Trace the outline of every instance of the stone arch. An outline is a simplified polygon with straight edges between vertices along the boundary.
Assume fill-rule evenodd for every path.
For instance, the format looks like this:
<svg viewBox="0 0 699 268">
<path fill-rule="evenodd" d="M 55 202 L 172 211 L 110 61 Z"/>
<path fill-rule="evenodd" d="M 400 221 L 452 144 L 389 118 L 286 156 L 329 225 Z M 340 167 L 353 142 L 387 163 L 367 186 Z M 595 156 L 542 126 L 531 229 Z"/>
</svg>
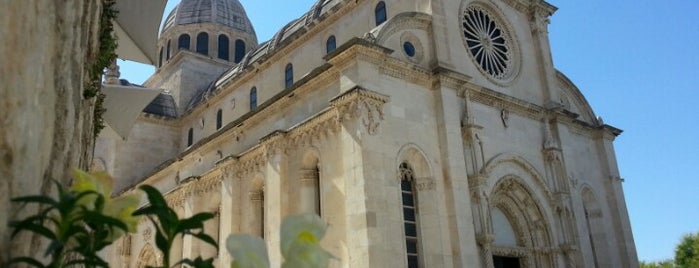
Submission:
<svg viewBox="0 0 699 268">
<path fill-rule="evenodd" d="M 594 112 L 587 100 L 576 85 L 564 74 L 556 69 L 556 75 L 558 87 L 560 88 L 561 94 L 568 98 L 569 107 L 565 107 L 574 112 L 579 113 L 581 118 L 585 121 L 589 123 L 602 123 L 597 121 L 597 117 Z"/>
<path fill-rule="evenodd" d="M 432 16 L 424 13 L 416 12 L 405 12 L 396 15 L 390 19 L 383 25 L 380 28 L 376 34 L 376 43 L 382 45 L 388 38 L 401 31 L 415 29 L 421 30 L 426 32 L 430 30 L 432 20 Z"/>
<path fill-rule="evenodd" d="M 90 166 L 90 171 L 107 171 L 106 162 L 104 159 L 97 157 L 95 158 L 94 158 Z"/>
<path fill-rule="evenodd" d="M 528 185 L 536 186 L 536 190 L 534 194 L 538 196 L 541 200 L 552 200 L 552 194 L 548 186 L 544 177 L 537 170 L 534 165 L 533 165 L 524 158 L 516 154 L 508 153 L 504 153 L 495 156 L 488 161 L 481 170 L 481 174 L 485 174 L 489 178 L 501 178 L 507 175 L 515 174 L 519 174 L 520 179 L 526 180 Z"/>
<path fill-rule="evenodd" d="M 553 249 L 555 244 L 552 231 L 551 222 L 547 216 L 544 200 L 537 198 L 533 191 L 523 179 L 513 175 L 509 175 L 498 179 L 490 194 L 491 210 L 496 208 L 504 214 L 515 233 L 517 246 L 493 244 L 492 255 L 501 258 L 517 258 L 522 267 L 555 267 L 553 251 L 545 249 Z M 497 238 L 498 234 L 494 232 L 493 237 Z M 492 223 L 496 225 L 500 223 Z"/>
<path fill-rule="evenodd" d="M 151 245 L 147 243 L 146 244 L 143 248 L 139 254 L 137 261 L 137 265 L 135 265 L 139 268 L 144 268 L 148 266 L 153 266 L 151 267 L 159 266 L 161 265 L 160 260 L 160 258 L 156 253 L 152 245 Z"/>
<path fill-rule="evenodd" d="M 608 243 L 607 235 L 604 228 L 604 213 L 592 188 L 587 185 L 584 185 L 580 193 L 582 198 L 585 221 L 586 237 L 581 237 L 581 239 L 586 239 L 589 244 L 589 251 L 591 254 L 592 260 L 594 263 L 594 267 L 608 267 L 612 265 L 609 260 L 610 247 Z"/>
<path fill-rule="evenodd" d="M 400 172 L 399 167 L 402 163 L 406 162 L 410 165 L 413 170 L 415 174 L 416 179 L 428 178 L 432 178 L 433 176 L 432 168 L 425 153 L 421 148 L 414 144 L 407 144 L 402 147 L 399 151 L 396 163 L 395 162 L 394 167 L 398 170 L 398 179 L 400 179 Z"/>
</svg>

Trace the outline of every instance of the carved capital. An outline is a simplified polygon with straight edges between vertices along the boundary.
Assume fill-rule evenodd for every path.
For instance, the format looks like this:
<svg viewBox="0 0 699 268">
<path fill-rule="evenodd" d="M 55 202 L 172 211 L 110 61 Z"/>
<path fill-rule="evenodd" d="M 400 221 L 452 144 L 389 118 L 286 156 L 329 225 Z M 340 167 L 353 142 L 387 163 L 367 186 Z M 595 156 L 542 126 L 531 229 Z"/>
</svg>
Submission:
<svg viewBox="0 0 699 268">
<path fill-rule="evenodd" d="M 343 122 L 347 120 L 359 120 L 366 129 L 368 134 L 373 135 L 377 133 L 380 122 L 384 119 L 383 106 L 389 99 L 389 97 L 381 94 L 358 87 L 350 90 L 331 100 L 331 105 L 336 110 L 339 122 Z"/>
<path fill-rule="evenodd" d="M 261 146 L 247 153 L 241 157 L 239 161 L 238 168 L 237 176 L 240 178 L 244 178 L 251 174 L 261 171 L 263 167 L 267 164 L 267 155 Z"/>
<path fill-rule="evenodd" d="M 266 154 L 268 158 L 272 157 L 278 154 L 284 154 L 287 152 L 288 142 L 285 131 L 277 130 L 261 139 L 261 143 L 263 144 Z"/>
<path fill-rule="evenodd" d="M 480 233 L 482 234 L 478 234 L 476 238 L 478 244 L 484 247 L 491 247 L 495 239 L 495 235 L 494 234 L 484 233 Z"/>
<path fill-rule="evenodd" d="M 530 20 L 532 32 L 536 34 L 548 34 L 548 26 L 550 23 L 550 16 L 552 15 L 552 11 L 549 8 L 541 6 L 533 6 L 530 12 Z"/>
</svg>

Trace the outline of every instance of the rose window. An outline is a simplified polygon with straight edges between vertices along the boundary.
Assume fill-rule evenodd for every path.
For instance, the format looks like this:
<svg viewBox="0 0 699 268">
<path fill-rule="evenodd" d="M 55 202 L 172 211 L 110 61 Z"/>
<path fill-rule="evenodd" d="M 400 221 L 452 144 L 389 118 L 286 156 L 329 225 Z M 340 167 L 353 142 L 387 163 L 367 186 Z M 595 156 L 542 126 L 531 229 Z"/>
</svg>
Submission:
<svg viewBox="0 0 699 268">
<path fill-rule="evenodd" d="M 471 6 L 464 10 L 461 23 L 466 45 L 473 59 L 480 68 L 491 76 L 498 79 L 505 79 L 510 75 L 512 67 L 512 61 L 511 50 L 509 46 L 510 41 L 506 34 L 498 24 L 490 13 L 476 6 Z"/>
</svg>

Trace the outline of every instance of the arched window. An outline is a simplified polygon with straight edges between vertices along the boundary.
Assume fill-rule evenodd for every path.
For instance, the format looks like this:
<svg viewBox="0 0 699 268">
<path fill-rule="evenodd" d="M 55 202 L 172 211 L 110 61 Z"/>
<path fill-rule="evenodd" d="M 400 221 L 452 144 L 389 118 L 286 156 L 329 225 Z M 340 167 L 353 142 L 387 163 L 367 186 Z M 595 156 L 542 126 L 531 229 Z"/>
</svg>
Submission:
<svg viewBox="0 0 699 268">
<path fill-rule="evenodd" d="M 246 221 L 250 224 L 248 227 L 249 233 L 254 236 L 258 236 L 264 239 L 265 235 L 265 189 L 264 178 L 257 176 L 250 181 L 249 188 L 249 202 L 250 210 L 248 210 L 250 220 Z"/>
<path fill-rule="evenodd" d="M 329 53 L 335 50 L 336 48 L 336 39 L 334 35 L 328 38 L 326 42 L 326 53 Z"/>
<path fill-rule="evenodd" d="M 178 41 L 178 48 L 180 49 L 184 49 L 189 50 L 190 48 L 190 36 L 187 34 L 183 34 L 179 36 Z"/>
<path fill-rule="evenodd" d="M 320 179 L 320 164 L 319 160 L 315 154 L 307 154 L 302 161 L 303 165 L 302 166 L 300 178 L 301 185 L 299 193 L 300 193 L 300 205 L 304 213 L 314 213 L 321 216 L 321 202 Z"/>
<path fill-rule="evenodd" d="M 313 170 L 314 180 L 314 186 L 313 184 L 314 189 L 314 193 L 313 193 L 315 198 L 314 202 L 315 204 L 314 208 L 317 215 L 322 216 L 321 213 L 321 206 L 320 185 L 320 170 L 318 165 L 317 164 Z"/>
<path fill-rule="evenodd" d="M 169 40 L 167 41 L 166 54 L 166 60 L 169 60 L 171 55 L 170 50 L 171 52 L 171 40 Z"/>
<path fill-rule="evenodd" d="M 196 52 L 201 54 L 208 55 L 208 44 L 209 38 L 207 33 L 203 32 L 202 32 L 197 35 L 197 37 Z"/>
<path fill-rule="evenodd" d="M 246 46 L 244 41 L 240 39 L 237 39 L 235 42 L 235 56 L 234 61 L 235 63 L 239 63 L 244 58 L 246 51 Z"/>
<path fill-rule="evenodd" d="M 290 88 L 293 84 L 294 83 L 293 78 L 293 65 L 290 63 L 286 65 L 285 72 L 285 88 Z"/>
<path fill-rule="evenodd" d="M 222 34 L 218 36 L 218 58 L 225 60 L 229 60 L 230 59 L 229 54 L 229 38 L 225 35 Z"/>
<path fill-rule="evenodd" d="M 257 235 L 264 239 L 265 231 L 265 220 L 264 213 L 265 209 L 264 202 L 264 189 L 260 189 L 250 193 L 250 200 L 252 204 L 253 214 L 253 224 L 252 228 L 253 235 Z"/>
<path fill-rule="evenodd" d="M 375 16 L 376 24 L 377 26 L 381 24 L 387 20 L 387 15 L 385 3 L 382 1 L 378 3 L 375 8 Z"/>
<path fill-rule="evenodd" d="M 187 143 L 187 145 L 188 147 L 192 145 L 193 143 L 193 128 L 190 128 L 188 132 Z"/>
<path fill-rule="evenodd" d="M 419 251 L 418 230 L 416 194 L 414 184 L 414 173 L 409 164 L 404 162 L 399 167 L 401 178 L 402 207 L 403 211 L 404 231 L 406 246 L 407 263 L 409 268 L 417 268 L 419 261 Z"/>
<path fill-rule="evenodd" d="M 251 111 L 256 109 L 257 107 L 257 91 L 256 87 L 253 87 L 250 91 L 249 99 L 250 103 L 250 109 Z"/>
<path fill-rule="evenodd" d="M 170 40 L 167 40 L 167 48 L 164 50 L 166 51 L 165 54 L 165 58 L 166 60 L 170 60 Z"/>
<path fill-rule="evenodd" d="M 160 67 L 162 66 L 163 58 L 163 49 L 161 46 L 159 54 L 159 61 L 158 66 Z"/>
<path fill-rule="evenodd" d="M 222 126 L 222 109 L 218 109 L 216 117 L 216 129 L 219 130 Z"/>
</svg>

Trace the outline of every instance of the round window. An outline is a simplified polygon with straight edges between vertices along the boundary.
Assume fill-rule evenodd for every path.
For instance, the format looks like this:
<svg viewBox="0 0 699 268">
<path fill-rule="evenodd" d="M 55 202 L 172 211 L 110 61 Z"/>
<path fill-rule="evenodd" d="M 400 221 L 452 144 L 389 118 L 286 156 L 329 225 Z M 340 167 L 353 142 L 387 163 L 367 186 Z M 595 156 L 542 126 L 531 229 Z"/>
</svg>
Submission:
<svg viewBox="0 0 699 268">
<path fill-rule="evenodd" d="M 505 30 L 500 25 L 494 16 L 488 11 L 476 5 L 471 5 L 462 12 L 461 23 L 466 47 L 471 57 L 481 70 L 494 78 L 502 80 L 510 78 L 514 68 L 512 46 L 512 42 Z"/>
<path fill-rule="evenodd" d="M 404 42 L 403 45 L 404 53 L 410 57 L 414 57 L 416 53 L 416 50 L 414 45 L 410 42 Z"/>
</svg>

